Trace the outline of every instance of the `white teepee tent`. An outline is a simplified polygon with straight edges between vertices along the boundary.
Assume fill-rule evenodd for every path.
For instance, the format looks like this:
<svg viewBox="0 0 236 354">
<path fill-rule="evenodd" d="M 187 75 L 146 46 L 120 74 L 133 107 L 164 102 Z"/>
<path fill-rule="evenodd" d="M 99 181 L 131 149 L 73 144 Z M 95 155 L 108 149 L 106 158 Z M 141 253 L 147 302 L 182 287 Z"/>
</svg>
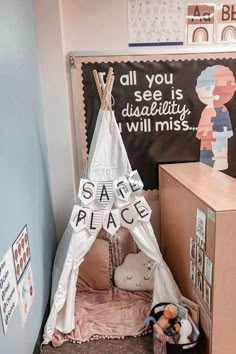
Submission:
<svg viewBox="0 0 236 354">
<path fill-rule="evenodd" d="M 84 257 L 94 242 L 102 226 L 106 229 L 117 229 L 120 223 L 128 228 L 139 248 L 143 252 L 154 261 L 153 271 L 154 279 L 153 304 L 161 302 L 178 302 L 180 295 L 179 290 L 168 267 L 163 259 L 149 219 L 150 214 L 144 198 L 139 196 L 142 189 L 142 184 L 137 173 L 132 171 L 124 145 L 113 113 L 110 109 L 110 102 L 111 90 L 114 79 L 111 69 L 109 71 L 106 85 L 101 87 L 98 82 L 98 77 L 95 72 L 95 78 L 101 101 L 101 105 L 90 149 L 85 180 L 81 182 L 78 202 L 73 210 L 69 225 L 63 236 L 58 248 L 54 264 L 52 286 L 51 309 L 44 331 L 44 344 L 50 342 L 56 329 L 63 333 L 70 333 L 75 328 L 74 311 L 76 285 L 79 269 Z M 84 189 L 85 183 L 90 183 L 92 189 Z M 90 204 L 85 198 L 89 199 Z"/>
</svg>

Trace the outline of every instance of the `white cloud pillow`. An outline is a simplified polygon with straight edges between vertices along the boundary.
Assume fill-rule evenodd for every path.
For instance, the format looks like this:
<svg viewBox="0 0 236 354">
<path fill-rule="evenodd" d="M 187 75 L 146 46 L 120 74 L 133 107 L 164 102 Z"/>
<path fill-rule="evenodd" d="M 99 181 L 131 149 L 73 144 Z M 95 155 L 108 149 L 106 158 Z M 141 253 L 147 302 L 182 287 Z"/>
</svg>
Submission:
<svg viewBox="0 0 236 354">
<path fill-rule="evenodd" d="M 136 254 L 131 254 L 127 255 L 123 263 L 115 269 L 114 276 L 114 280 L 115 286 L 123 290 L 132 291 L 145 290 L 145 291 L 149 290 L 153 290 L 154 276 L 153 277 L 154 271 L 150 272 L 153 266 L 154 262 L 141 251 Z"/>
</svg>

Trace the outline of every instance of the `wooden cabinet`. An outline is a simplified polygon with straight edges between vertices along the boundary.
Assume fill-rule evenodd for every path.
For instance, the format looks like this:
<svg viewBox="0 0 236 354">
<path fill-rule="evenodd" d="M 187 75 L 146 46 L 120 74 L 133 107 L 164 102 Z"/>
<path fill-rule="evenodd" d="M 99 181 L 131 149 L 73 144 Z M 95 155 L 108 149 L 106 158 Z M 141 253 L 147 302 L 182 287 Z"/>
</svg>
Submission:
<svg viewBox="0 0 236 354">
<path fill-rule="evenodd" d="M 176 281 L 183 295 L 199 303 L 200 307 L 200 321 L 203 329 L 209 341 L 209 354 L 236 354 L 235 334 L 236 328 L 236 198 L 236 180 L 216 170 L 201 163 L 195 163 L 185 163 L 161 165 L 159 169 L 160 186 L 159 190 L 160 204 L 160 220 L 161 226 L 160 244 L 163 256 L 171 270 Z M 201 242 L 200 238 L 196 236 L 197 232 L 197 220 L 204 224 L 205 215 L 205 242 Z M 195 246 L 198 253 L 192 253 Z M 211 264 L 212 266 L 212 280 L 211 277 Z"/>
</svg>

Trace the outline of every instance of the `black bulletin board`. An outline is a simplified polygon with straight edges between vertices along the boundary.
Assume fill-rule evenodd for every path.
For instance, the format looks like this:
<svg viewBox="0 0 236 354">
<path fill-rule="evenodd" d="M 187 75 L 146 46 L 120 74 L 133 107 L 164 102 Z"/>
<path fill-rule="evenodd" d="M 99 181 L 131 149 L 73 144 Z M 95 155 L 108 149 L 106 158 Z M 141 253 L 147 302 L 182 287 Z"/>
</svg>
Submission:
<svg viewBox="0 0 236 354">
<path fill-rule="evenodd" d="M 212 161 L 212 155 L 209 155 L 210 148 L 207 139 L 209 135 L 213 142 L 217 141 L 209 133 L 210 128 L 203 128 L 203 137 L 198 133 L 204 109 L 212 107 L 199 99 L 199 91 L 195 89 L 204 86 L 204 80 L 210 86 L 216 77 L 222 98 L 230 85 L 235 87 L 236 69 L 236 58 L 234 53 L 202 53 L 200 54 L 174 54 L 128 55 L 124 56 L 116 55 L 108 55 L 82 56 L 73 54 L 74 98 L 78 112 L 76 126 L 79 131 L 82 154 L 83 166 L 85 165 L 99 109 L 100 103 L 93 76 L 93 69 L 106 74 L 112 65 L 115 77 L 113 92 L 113 107 L 118 125 L 133 169 L 137 169 L 144 183 L 144 189 L 158 189 L 158 164 L 198 161 L 206 156 Z M 216 136 L 224 130 L 224 121 L 219 128 L 219 123 L 226 111 L 230 122 L 227 129 L 231 132 L 224 141 L 227 146 L 227 168 L 221 171 L 236 178 L 236 161 L 233 156 L 236 149 L 236 96 L 234 87 L 232 96 L 221 100 L 220 109 L 216 110 L 219 118 L 216 124 L 211 129 L 218 129 Z M 217 72 L 221 73 L 222 67 L 228 68 L 234 77 L 223 83 Z M 221 148 L 220 144 L 214 144 L 213 151 L 216 155 Z M 203 79 L 199 76 L 205 71 Z"/>
</svg>

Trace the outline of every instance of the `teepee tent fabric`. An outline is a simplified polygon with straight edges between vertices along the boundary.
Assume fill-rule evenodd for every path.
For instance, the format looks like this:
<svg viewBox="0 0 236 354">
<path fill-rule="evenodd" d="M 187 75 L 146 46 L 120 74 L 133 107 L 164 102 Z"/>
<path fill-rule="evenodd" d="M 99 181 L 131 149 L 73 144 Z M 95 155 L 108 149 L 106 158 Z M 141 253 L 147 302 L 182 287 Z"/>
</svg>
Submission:
<svg viewBox="0 0 236 354">
<path fill-rule="evenodd" d="M 54 264 L 52 286 L 51 309 L 44 331 L 44 344 L 50 342 L 56 329 L 63 333 L 69 333 L 75 328 L 74 315 L 74 309 L 76 290 L 76 284 L 80 265 L 83 261 L 85 255 L 91 247 L 97 236 L 98 232 L 92 234 L 85 228 L 77 232 L 73 231 L 72 227 L 68 225 L 67 229 L 63 236 L 58 248 Z M 112 181 L 123 176 L 128 176 L 132 170 L 129 161 L 115 118 L 114 112 L 100 109 L 90 149 L 87 166 L 86 178 L 95 181 Z M 153 303 L 166 302 L 178 302 L 180 295 L 179 290 L 168 267 L 163 259 L 155 236 L 150 222 L 145 222 L 137 221 L 135 227 L 130 231 L 139 248 L 148 256 L 155 261 L 152 271 L 154 272 L 154 280 Z M 120 207 L 128 202 L 120 201 L 116 201 L 111 205 L 105 206 L 105 208 Z M 90 208 L 97 208 L 96 202 L 90 205 Z M 76 204 L 81 204 L 79 199 Z"/>
<path fill-rule="evenodd" d="M 127 175 L 132 171 L 128 157 L 115 119 L 114 112 L 100 110 L 97 119 L 97 121 L 93 137 L 91 144 L 87 166 L 87 172 L 86 174 L 88 179 L 98 181 L 111 181 L 121 176 Z"/>
</svg>

